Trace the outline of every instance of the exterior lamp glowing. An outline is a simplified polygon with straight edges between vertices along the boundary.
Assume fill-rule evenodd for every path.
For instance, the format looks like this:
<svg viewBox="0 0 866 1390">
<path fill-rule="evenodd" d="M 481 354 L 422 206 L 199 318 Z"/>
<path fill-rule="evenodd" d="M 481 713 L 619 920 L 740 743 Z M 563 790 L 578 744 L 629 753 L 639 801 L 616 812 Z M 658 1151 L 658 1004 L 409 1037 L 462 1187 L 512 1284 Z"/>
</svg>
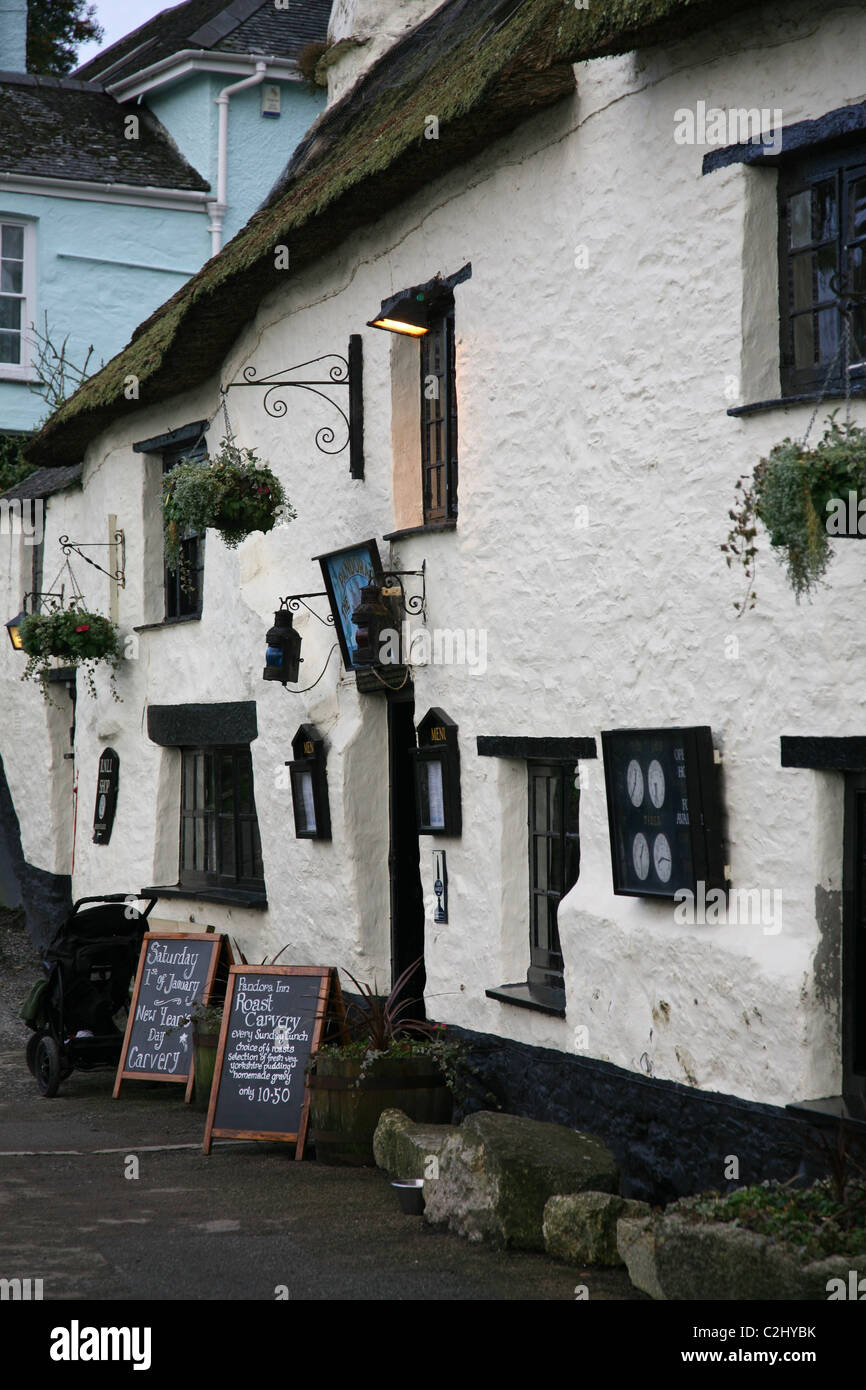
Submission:
<svg viewBox="0 0 866 1390">
<path fill-rule="evenodd" d="M 20 628 L 26 616 L 23 610 L 15 617 L 6 623 L 6 627 L 14 650 L 19 651 L 23 649 L 23 644 L 20 632 Z"/>
<path fill-rule="evenodd" d="M 297 681 L 299 673 L 301 641 L 301 636 L 294 630 L 292 613 L 282 608 L 275 613 L 273 626 L 266 635 L 267 646 L 263 674 L 263 679 L 278 681 L 284 685 Z"/>
<path fill-rule="evenodd" d="M 421 291 L 410 291 L 382 302 L 380 314 L 367 324 L 370 326 L 413 337 L 424 336 L 429 330 L 427 296 Z"/>
</svg>

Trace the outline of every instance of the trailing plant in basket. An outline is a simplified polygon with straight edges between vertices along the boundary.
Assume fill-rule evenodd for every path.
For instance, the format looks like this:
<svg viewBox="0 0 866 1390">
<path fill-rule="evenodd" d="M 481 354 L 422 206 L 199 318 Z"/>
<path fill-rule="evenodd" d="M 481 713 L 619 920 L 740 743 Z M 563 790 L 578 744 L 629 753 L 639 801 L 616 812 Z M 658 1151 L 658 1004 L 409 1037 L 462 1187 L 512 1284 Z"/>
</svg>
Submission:
<svg viewBox="0 0 866 1390">
<path fill-rule="evenodd" d="M 846 534 L 849 492 L 866 499 L 866 429 L 851 424 L 839 425 L 831 414 L 823 437 L 813 449 L 787 438 L 758 462 L 751 477 L 745 475 L 737 481 L 738 499 L 729 513 L 732 525 L 722 549 L 729 567 L 741 563 L 749 586 L 743 602 L 734 604 L 740 614 L 755 605 L 754 577 L 757 548 L 758 521 L 765 527 L 778 558 L 787 565 L 788 579 L 798 601 L 822 580 L 832 557 L 831 536 Z"/>
<path fill-rule="evenodd" d="M 297 514 L 288 503 L 281 483 L 267 463 L 261 462 L 253 449 L 242 449 L 224 438 L 219 451 L 208 460 L 182 459 L 165 477 L 163 485 L 163 508 L 166 562 L 173 570 L 183 569 L 182 540 L 189 531 L 202 532 L 209 528 L 216 529 L 227 547 L 236 548 L 245 537 L 255 531 L 269 532 L 276 523 L 293 519 Z"/>
<path fill-rule="evenodd" d="M 21 679 L 41 681 L 43 697 L 49 699 L 48 682 L 52 669 L 52 658 L 60 658 L 65 664 L 82 670 L 91 697 L 97 697 L 93 674 L 98 663 L 104 661 L 110 666 L 112 697 L 119 702 L 116 686 L 116 675 L 122 656 L 118 628 L 103 615 L 73 606 L 44 613 L 29 614 L 22 621 L 20 629 L 22 648 L 29 659 Z"/>
</svg>

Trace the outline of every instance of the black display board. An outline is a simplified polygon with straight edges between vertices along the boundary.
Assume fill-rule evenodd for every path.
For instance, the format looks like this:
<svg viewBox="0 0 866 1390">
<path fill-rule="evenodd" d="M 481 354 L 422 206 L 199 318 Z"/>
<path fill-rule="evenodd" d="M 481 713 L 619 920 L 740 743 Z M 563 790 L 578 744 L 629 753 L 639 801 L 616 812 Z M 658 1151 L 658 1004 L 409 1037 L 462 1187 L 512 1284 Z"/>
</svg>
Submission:
<svg viewBox="0 0 866 1390">
<path fill-rule="evenodd" d="M 203 1148 L 209 1154 L 212 1138 L 244 1138 L 296 1142 L 296 1158 L 302 1158 L 308 1120 L 309 1098 L 305 1072 L 311 1054 L 319 1045 L 330 1006 L 342 1024 L 343 1010 L 337 971 L 329 967 L 261 965 L 231 967 Z"/>
<path fill-rule="evenodd" d="M 119 756 L 113 748 L 104 748 L 99 756 L 97 790 L 94 808 L 93 831 L 93 843 L 104 845 L 109 843 L 115 815 L 119 782 Z"/>
<path fill-rule="evenodd" d="M 631 729 L 602 732 L 614 885 L 615 894 L 674 898 L 682 889 L 695 893 L 702 882 L 706 890 L 725 887 L 719 795 L 711 731 L 708 725 L 683 728 Z"/>
<path fill-rule="evenodd" d="M 232 952 L 224 935 L 154 932 L 144 934 L 128 1022 L 113 1092 L 115 1099 L 124 1080 L 141 1080 L 192 1083 L 192 1027 L 187 1021 L 196 1002 L 211 1002 L 217 969 L 222 954 L 230 963 Z"/>
</svg>

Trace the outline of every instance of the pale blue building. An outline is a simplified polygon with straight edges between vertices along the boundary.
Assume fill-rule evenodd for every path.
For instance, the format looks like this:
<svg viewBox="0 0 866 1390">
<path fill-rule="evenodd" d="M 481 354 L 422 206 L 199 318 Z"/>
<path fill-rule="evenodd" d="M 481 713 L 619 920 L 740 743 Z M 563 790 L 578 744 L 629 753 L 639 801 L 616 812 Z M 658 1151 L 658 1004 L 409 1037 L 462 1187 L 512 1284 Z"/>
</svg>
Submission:
<svg viewBox="0 0 866 1390">
<path fill-rule="evenodd" d="M 0 0 L 0 434 L 29 432 L 49 413 L 38 388 L 39 345 L 32 326 L 65 348 L 70 362 L 82 366 L 92 345 L 91 372 L 121 349 L 137 326 L 240 229 L 267 194 L 300 139 L 324 106 L 324 94 L 304 82 L 297 60 L 309 44 L 325 42 L 331 0 L 298 0 L 281 10 L 270 0 L 190 0 L 160 14 L 84 65 L 73 77 L 58 79 L 25 73 L 26 0 Z"/>
</svg>

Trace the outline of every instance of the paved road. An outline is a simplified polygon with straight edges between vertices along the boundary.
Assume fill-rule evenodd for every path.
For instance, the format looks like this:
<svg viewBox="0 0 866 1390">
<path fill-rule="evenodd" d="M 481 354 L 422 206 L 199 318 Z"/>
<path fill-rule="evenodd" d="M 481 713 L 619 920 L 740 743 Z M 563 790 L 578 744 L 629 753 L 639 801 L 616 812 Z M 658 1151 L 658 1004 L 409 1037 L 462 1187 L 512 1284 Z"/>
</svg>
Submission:
<svg viewBox="0 0 866 1390">
<path fill-rule="evenodd" d="M 292 1300 L 573 1300 L 576 1283 L 587 1283 L 592 1300 L 639 1299 L 623 1271 L 582 1273 L 537 1255 L 499 1253 L 430 1228 L 421 1219 L 401 1214 L 383 1173 L 295 1162 L 287 1145 L 216 1142 L 209 1158 L 200 1152 L 204 1116 L 184 1106 L 181 1087 L 130 1082 L 113 1102 L 110 1075 L 74 1073 L 51 1102 L 40 1098 L 20 1050 L 0 1054 L 0 1278 L 42 1278 L 45 1300 L 97 1300 L 200 1299 L 273 1300 L 280 1285 Z M 125 1177 L 130 1154 L 138 1159 L 138 1179 Z"/>
</svg>

